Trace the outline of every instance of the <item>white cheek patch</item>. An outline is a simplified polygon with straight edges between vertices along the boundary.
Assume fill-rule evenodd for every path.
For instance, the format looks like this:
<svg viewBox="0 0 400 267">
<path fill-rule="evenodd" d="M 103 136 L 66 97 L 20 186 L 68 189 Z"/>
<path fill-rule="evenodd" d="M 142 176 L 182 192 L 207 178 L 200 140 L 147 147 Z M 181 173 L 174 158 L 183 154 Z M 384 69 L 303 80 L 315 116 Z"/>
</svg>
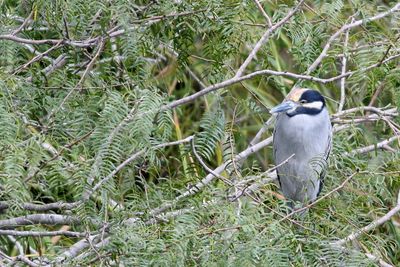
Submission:
<svg viewBox="0 0 400 267">
<path fill-rule="evenodd" d="M 314 101 L 316 102 L 306 103 L 302 105 L 302 106 L 306 108 L 318 109 L 319 111 L 322 108 L 323 104 L 321 101 Z"/>
</svg>

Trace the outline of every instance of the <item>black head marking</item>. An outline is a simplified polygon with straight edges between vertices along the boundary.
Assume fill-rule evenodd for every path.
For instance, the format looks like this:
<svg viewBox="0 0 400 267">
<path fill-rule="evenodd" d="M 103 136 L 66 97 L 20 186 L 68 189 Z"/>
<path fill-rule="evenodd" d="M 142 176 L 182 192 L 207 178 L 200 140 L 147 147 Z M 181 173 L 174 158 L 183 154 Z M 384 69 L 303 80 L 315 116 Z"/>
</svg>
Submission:
<svg viewBox="0 0 400 267">
<path fill-rule="evenodd" d="M 300 103 L 307 103 L 318 102 L 316 101 L 322 102 L 322 104 L 321 109 L 313 108 L 309 108 L 302 106 L 298 106 L 294 111 L 290 112 L 290 111 L 286 113 L 289 117 L 292 117 L 296 115 L 303 114 L 312 115 L 316 115 L 320 113 L 325 106 L 325 100 L 324 98 L 318 91 L 314 90 L 308 90 L 304 91 L 299 100 Z"/>
<path fill-rule="evenodd" d="M 322 108 L 323 107 L 325 106 L 325 102 L 324 98 L 318 91 L 314 90 L 308 90 L 304 91 L 299 100 L 300 101 L 304 100 L 308 102 L 309 103 L 317 101 L 321 101 L 323 104 Z"/>
</svg>

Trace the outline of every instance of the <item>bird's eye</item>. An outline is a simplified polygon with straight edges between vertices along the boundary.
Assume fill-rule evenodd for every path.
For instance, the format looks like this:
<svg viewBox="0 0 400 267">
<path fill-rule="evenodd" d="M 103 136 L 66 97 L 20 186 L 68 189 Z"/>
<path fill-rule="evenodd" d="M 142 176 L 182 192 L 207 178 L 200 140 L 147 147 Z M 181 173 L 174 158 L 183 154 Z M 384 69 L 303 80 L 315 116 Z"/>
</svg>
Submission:
<svg viewBox="0 0 400 267">
<path fill-rule="evenodd" d="M 307 103 L 307 101 L 305 100 L 301 100 L 300 103 L 303 104 Z"/>
</svg>

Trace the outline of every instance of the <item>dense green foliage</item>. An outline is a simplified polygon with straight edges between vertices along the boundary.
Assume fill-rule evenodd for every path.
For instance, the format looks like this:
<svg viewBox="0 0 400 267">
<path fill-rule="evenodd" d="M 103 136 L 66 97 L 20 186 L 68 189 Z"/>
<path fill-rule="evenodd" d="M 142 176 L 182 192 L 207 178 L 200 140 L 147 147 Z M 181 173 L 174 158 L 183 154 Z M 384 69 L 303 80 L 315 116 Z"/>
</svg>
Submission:
<svg viewBox="0 0 400 267">
<path fill-rule="evenodd" d="M 190 143 L 164 147 L 158 145 L 194 135 L 195 149 L 208 166 L 213 169 L 230 160 L 245 149 L 270 115 L 266 110 L 281 101 L 295 84 L 319 90 L 326 96 L 330 114 L 336 113 L 340 96 L 340 80 L 325 84 L 278 75 L 260 75 L 223 88 L 172 109 L 165 108 L 166 104 L 199 91 L 205 87 L 231 78 L 269 26 L 254 1 L 203 0 L 199 1 L 161 1 L 2 0 L 0 4 L 0 36 L 11 34 L 30 15 L 29 23 L 15 35 L 26 40 L 64 40 L 58 43 L 31 44 L 0 37 L 0 200 L 10 205 L 0 216 L 0 221 L 35 213 L 55 213 L 79 217 L 80 223 L 70 224 L 70 231 L 98 234 L 96 242 L 108 238 L 104 246 L 90 246 L 76 257 L 65 259 L 64 265 L 78 264 L 140 266 L 373 266 L 377 264 L 364 254 L 370 253 L 394 265 L 400 264 L 400 216 L 396 215 L 382 225 L 346 244 L 346 249 L 332 246 L 331 242 L 345 237 L 382 216 L 395 206 L 400 188 L 400 164 L 399 141 L 394 141 L 388 150 L 375 149 L 369 153 L 350 153 L 355 149 L 373 144 L 398 134 L 400 119 L 389 117 L 359 124 L 351 121 L 367 113 L 353 113 L 347 118 L 349 127 L 335 134 L 329 169 L 322 196 L 339 186 L 348 176 L 360 170 L 345 186 L 314 205 L 303 218 L 282 219 L 286 214 L 285 202 L 280 198 L 279 187 L 273 182 L 266 184 L 251 198 L 244 196 L 232 203 L 226 198 L 230 185 L 220 180 L 210 183 L 197 193 L 173 202 L 164 220 L 153 217 L 153 209 L 169 203 L 209 174 L 199 162 Z M 368 105 L 373 98 L 373 106 L 400 108 L 400 78 L 399 59 L 393 59 L 368 70 L 362 70 L 399 53 L 398 35 L 400 11 L 351 29 L 347 48 L 344 44 L 345 34 L 336 39 L 319 67 L 309 74 L 323 79 L 341 75 L 342 53 L 348 56 L 347 70 L 360 70 L 346 79 L 346 100 L 344 109 Z M 373 16 L 394 6 L 396 1 L 314 1 L 305 2 L 294 16 L 275 32 L 246 69 L 245 74 L 264 69 L 303 74 L 320 54 L 328 39 L 345 23 Z M 53 237 L 30 237 L 16 237 L 28 259 L 52 262 L 82 238 L 63 236 L 58 240 Z M 231 162 L 221 174 L 228 180 L 236 181 L 263 174 L 273 163 L 270 146 L 248 157 L 242 164 Z M 297 3 L 296 1 L 259 1 L 274 23 L 282 19 Z M 41 212 L 24 209 L 23 203 L 47 204 L 60 201 L 73 203 L 82 200 L 73 209 Z M 16 241 L 0 234 L 0 251 L 12 257 L 21 254 Z M 17 230 L 48 231 L 59 230 L 61 226 L 35 224 L 13 228 Z M 114 175 L 105 180 L 123 161 L 139 151 L 140 155 Z M 133 224 L 123 223 L 134 217 L 140 218 Z M 104 180 L 97 191 L 91 191 L 96 184 Z M 272 126 L 262 137 L 272 136 Z M 183 214 L 169 217 L 177 209 Z"/>
</svg>

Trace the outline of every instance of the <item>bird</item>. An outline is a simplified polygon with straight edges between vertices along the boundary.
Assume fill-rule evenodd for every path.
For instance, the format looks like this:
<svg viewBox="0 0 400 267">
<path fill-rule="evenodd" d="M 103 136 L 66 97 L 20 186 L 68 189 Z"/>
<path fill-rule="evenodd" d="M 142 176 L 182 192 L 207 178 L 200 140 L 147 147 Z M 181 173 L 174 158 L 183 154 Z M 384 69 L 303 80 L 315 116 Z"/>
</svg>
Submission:
<svg viewBox="0 0 400 267">
<path fill-rule="evenodd" d="M 327 109 L 324 97 L 316 90 L 305 88 L 297 88 L 290 93 L 282 103 L 272 108 L 269 113 L 277 114 L 276 119 L 273 137 L 273 154 L 276 166 L 277 175 L 281 190 L 291 209 L 297 209 L 302 208 L 309 203 L 315 201 L 322 190 L 323 184 L 323 180 L 326 175 L 328 164 L 328 160 L 332 145 L 332 128 L 329 113 Z"/>
</svg>

